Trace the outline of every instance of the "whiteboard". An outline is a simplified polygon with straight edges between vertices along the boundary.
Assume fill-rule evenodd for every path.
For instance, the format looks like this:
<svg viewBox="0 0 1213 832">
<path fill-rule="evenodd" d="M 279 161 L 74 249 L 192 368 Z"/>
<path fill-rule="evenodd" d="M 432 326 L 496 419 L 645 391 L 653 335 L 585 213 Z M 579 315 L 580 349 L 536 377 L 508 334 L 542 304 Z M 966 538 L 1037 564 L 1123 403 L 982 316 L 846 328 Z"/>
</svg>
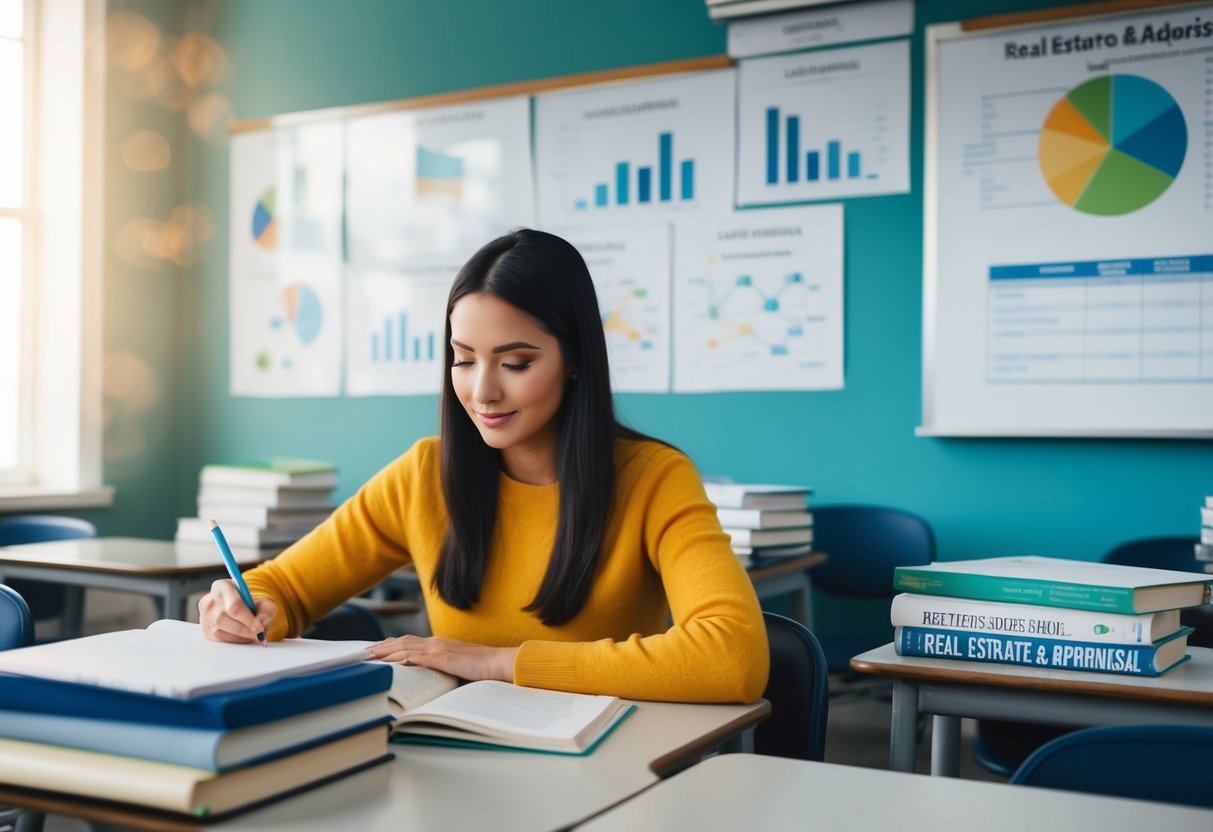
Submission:
<svg viewBox="0 0 1213 832">
<path fill-rule="evenodd" d="M 924 226 L 923 417 L 919 435 L 974 436 L 1213 436 L 1213 4 L 1179 7 L 967 33 L 955 24 L 928 27 Z"/>
</svg>

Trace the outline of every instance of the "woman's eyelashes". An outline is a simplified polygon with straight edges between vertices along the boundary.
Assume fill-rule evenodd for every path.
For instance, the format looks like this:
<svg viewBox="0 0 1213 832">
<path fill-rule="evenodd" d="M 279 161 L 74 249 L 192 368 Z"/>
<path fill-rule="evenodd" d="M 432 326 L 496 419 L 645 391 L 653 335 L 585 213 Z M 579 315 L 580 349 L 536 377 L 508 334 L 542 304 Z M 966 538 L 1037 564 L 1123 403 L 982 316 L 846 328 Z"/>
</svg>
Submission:
<svg viewBox="0 0 1213 832">
<path fill-rule="evenodd" d="M 527 370 L 532 364 L 532 360 L 525 360 L 517 363 L 503 362 L 501 366 L 505 369 L 514 372 L 521 372 Z M 470 359 L 456 357 L 451 365 L 452 368 L 457 368 L 469 366 L 474 362 Z"/>
<path fill-rule="evenodd" d="M 515 372 L 523 372 L 531 366 L 531 361 L 525 361 L 520 363 L 503 363 L 502 366 L 506 369 Z"/>
</svg>

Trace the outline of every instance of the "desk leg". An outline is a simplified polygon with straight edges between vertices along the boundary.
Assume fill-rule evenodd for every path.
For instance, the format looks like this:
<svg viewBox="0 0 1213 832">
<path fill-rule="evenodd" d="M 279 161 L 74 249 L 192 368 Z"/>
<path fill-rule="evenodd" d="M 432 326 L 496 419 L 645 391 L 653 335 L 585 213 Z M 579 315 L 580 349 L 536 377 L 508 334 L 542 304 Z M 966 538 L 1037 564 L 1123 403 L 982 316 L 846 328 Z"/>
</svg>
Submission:
<svg viewBox="0 0 1213 832">
<path fill-rule="evenodd" d="M 166 583 L 163 605 L 163 617 L 183 621 L 187 621 L 187 612 L 186 607 L 189 595 L 184 592 L 180 582 L 171 580 Z"/>
<path fill-rule="evenodd" d="M 917 744 L 917 727 L 919 690 L 916 681 L 897 679 L 893 682 L 890 751 L 890 768 L 895 771 L 914 772 L 916 768 Z"/>
<path fill-rule="evenodd" d="M 83 632 L 85 593 L 85 586 L 64 585 L 64 606 L 61 615 L 61 635 L 68 638 L 73 638 L 81 636 Z"/>
<path fill-rule="evenodd" d="M 789 609 L 793 619 L 812 629 L 814 624 L 811 594 L 811 586 L 807 573 L 800 573 L 797 590 L 791 596 Z"/>
<path fill-rule="evenodd" d="M 959 777 L 960 717 L 936 715 L 933 717 L 932 730 L 931 773 L 934 776 Z"/>
</svg>

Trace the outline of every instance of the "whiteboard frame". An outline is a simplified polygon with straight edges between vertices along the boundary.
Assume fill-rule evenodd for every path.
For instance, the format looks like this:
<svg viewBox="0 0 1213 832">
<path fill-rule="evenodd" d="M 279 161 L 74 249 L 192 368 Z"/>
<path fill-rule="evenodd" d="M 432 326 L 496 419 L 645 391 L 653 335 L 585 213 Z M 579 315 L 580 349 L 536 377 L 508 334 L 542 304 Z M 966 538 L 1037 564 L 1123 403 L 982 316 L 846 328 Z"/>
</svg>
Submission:
<svg viewBox="0 0 1213 832">
<path fill-rule="evenodd" d="M 959 21 L 925 26 L 923 216 L 923 271 L 921 424 L 915 427 L 915 437 L 994 438 L 1090 438 L 1213 439 L 1213 430 L 1127 428 L 1119 429 L 1062 429 L 1040 428 L 1003 429 L 950 426 L 938 424 L 934 398 L 936 375 L 935 341 L 939 295 L 938 260 L 939 249 L 938 200 L 938 181 L 939 47 L 941 41 L 955 39 L 968 34 L 985 37 L 991 33 L 1038 27 L 1043 24 L 1058 22 L 1056 18 L 1042 19 L 1023 14 L 1012 24 L 997 26 L 971 26 Z M 1139 13 L 1145 9 L 1164 9 L 1196 4 L 1199 0 L 1177 0 L 1173 3 L 1143 3 L 1102 9 L 1097 5 L 1087 10 L 1075 9 L 1072 18 L 1107 18 Z"/>
</svg>

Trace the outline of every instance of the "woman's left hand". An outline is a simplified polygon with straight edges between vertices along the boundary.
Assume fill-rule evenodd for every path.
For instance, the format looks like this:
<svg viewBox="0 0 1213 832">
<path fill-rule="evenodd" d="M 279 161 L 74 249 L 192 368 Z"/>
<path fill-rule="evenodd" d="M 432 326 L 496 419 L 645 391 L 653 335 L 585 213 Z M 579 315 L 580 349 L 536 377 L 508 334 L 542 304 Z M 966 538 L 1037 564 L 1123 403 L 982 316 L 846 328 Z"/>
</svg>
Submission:
<svg viewBox="0 0 1213 832">
<path fill-rule="evenodd" d="M 445 672 L 465 680 L 472 681 L 489 679 L 513 682 L 513 667 L 518 647 L 491 647 L 444 638 L 406 635 L 388 639 L 371 646 L 370 651 L 373 657 L 382 661 L 426 667 Z"/>
</svg>

